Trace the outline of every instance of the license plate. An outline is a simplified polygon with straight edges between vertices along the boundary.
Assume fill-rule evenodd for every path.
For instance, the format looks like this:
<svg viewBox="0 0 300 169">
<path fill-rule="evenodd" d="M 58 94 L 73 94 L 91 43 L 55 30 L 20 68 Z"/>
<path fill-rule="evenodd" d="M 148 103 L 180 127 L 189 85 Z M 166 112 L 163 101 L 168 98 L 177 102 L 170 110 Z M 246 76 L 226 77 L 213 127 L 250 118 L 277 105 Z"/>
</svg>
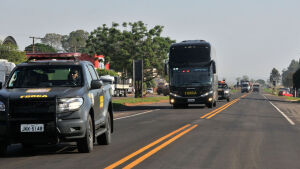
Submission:
<svg viewBox="0 0 300 169">
<path fill-rule="evenodd" d="M 195 99 L 189 99 L 186 101 L 191 102 L 195 102 Z"/>
<path fill-rule="evenodd" d="M 44 124 L 21 124 L 20 128 L 21 132 L 44 132 Z"/>
</svg>

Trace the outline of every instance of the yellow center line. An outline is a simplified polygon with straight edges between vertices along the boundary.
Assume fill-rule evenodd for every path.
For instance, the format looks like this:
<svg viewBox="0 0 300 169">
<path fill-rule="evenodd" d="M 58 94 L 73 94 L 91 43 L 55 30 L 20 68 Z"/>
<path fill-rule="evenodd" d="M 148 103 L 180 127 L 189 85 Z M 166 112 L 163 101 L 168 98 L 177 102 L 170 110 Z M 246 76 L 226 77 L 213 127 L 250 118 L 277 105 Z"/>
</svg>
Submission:
<svg viewBox="0 0 300 169">
<path fill-rule="evenodd" d="M 236 100 L 236 99 L 232 101 L 228 103 L 227 103 L 224 105 L 206 114 L 200 117 L 203 118 L 204 118 L 209 115 L 215 112 L 229 104 Z"/>
<path fill-rule="evenodd" d="M 176 140 L 181 137 L 185 134 L 189 132 L 198 126 L 199 125 L 193 125 L 193 126 L 177 135 L 174 137 L 165 142 L 159 146 L 152 150 L 147 153 L 134 161 L 123 168 L 124 169 L 130 169 L 134 167 L 142 162 L 149 157 L 165 147 Z"/>
<path fill-rule="evenodd" d="M 105 168 L 106 169 L 112 169 L 122 164 L 132 158 L 148 149 L 159 143 L 164 140 L 173 135 L 190 126 L 192 125 L 188 124 L 184 126 L 164 136 L 149 144 L 141 148 L 135 152 L 129 155 L 114 163 Z"/>
<path fill-rule="evenodd" d="M 241 99 L 239 99 L 235 101 L 222 109 L 214 113 L 206 118 L 207 119 L 209 119 L 222 111 L 226 109 L 230 106 L 234 104 L 235 103 Z"/>
<path fill-rule="evenodd" d="M 209 119 L 213 117 L 214 116 L 227 108 L 238 101 L 242 98 L 246 97 L 248 94 L 244 94 L 244 95 L 240 97 L 237 99 L 236 99 L 231 103 L 226 106 L 220 110 L 219 110 L 216 112 L 205 118 L 208 119 Z"/>
</svg>

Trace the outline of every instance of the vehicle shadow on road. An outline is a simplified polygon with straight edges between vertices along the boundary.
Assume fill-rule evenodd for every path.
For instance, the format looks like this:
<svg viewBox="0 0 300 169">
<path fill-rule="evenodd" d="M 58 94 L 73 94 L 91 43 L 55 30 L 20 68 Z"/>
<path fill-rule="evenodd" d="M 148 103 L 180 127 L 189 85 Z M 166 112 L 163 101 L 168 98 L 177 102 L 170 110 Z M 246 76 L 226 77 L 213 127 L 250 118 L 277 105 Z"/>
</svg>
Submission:
<svg viewBox="0 0 300 169">
<path fill-rule="evenodd" d="M 76 144 L 69 144 L 65 143 L 67 144 L 61 144 L 49 146 L 36 146 L 28 148 L 23 148 L 21 144 L 15 144 L 8 147 L 8 151 L 7 154 L 0 158 L 5 158 L 28 157 L 45 155 L 49 155 L 66 154 L 76 154 L 78 153 Z"/>
</svg>

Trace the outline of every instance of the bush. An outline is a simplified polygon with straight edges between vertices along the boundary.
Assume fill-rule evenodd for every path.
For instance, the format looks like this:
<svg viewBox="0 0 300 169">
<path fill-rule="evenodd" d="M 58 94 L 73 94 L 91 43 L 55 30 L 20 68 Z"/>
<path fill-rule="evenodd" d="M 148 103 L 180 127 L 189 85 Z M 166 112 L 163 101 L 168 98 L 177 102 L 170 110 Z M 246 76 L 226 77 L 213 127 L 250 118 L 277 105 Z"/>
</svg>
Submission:
<svg viewBox="0 0 300 169">
<path fill-rule="evenodd" d="M 109 75 L 112 76 L 118 76 L 117 72 L 116 72 L 112 70 L 101 69 L 97 69 L 97 71 L 100 77 L 101 76 Z"/>
</svg>

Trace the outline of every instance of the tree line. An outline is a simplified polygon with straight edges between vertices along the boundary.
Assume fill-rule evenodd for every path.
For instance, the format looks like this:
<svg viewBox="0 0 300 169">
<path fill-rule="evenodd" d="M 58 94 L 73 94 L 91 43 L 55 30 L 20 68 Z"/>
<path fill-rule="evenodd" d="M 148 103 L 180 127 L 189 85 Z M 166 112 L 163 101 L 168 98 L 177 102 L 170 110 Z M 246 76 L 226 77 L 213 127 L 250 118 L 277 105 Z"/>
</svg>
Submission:
<svg viewBox="0 0 300 169">
<path fill-rule="evenodd" d="M 274 82 L 278 83 L 281 82 L 284 87 L 290 88 L 297 87 L 295 88 L 300 88 L 300 69 L 299 71 L 300 66 L 299 61 L 295 60 L 292 60 L 287 68 L 283 69 L 281 74 L 276 68 L 273 68 L 270 74 L 269 80 L 271 83 Z"/>
</svg>

